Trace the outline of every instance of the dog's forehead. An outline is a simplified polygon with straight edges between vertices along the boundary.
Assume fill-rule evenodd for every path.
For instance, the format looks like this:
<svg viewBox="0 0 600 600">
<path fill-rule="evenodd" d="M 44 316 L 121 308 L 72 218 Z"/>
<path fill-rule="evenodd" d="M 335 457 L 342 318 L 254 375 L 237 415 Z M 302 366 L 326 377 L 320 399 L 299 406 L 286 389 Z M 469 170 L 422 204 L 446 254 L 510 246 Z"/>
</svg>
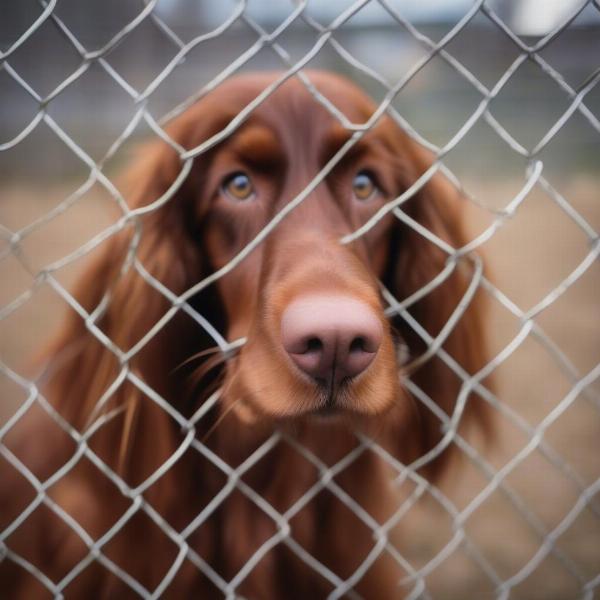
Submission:
<svg viewBox="0 0 600 600">
<path fill-rule="evenodd" d="M 353 129 L 345 126 L 344 119 L 355 124 L 364 124 L 376 110 L 376 104 L 356 85 L 342 76 L 320 71 L 305 71 L 309 82 L 295 75 L 284 80 L 282 72 L 247 73 L 230 78 L 204 96 L 169 125 L 167 132 L 185 148 L 196 148 L 214 136 L 225 133 L 218 148 L 236 139 L 246 128 L 259 125 L 270 130 L 281 149 L 294 153 L 300 148 L 314 149 L 313 155 L 322 154 L 324 148 L 337 148 L 351 136 Z M 363 137 L 368 138 L 388 136 L 387 128 L 380 121 Z M 236 120 L 236 126 L 225 131 Z"/>
<path fill-rule="evenodd" d="M 301 157 L 300 153 L 306 153 L 307 162 L 318 161 L 329 158 L 352 136 L 352 130 L 345 127 L 336 112 L 342 113 L 347 120 L 356 123 L 365 123 L 374 112 L 375 106 L 368 96 L 351 82 L 342 77 L 328 73 L 310 72 L 309 78 L 312 86 L 308 88 L 304 81 L 297 78 L 288 79 L 278 87 L 249 115 L 246 125 L 259 124 L 269 129 L 284 151 L 290 153 L 297 162 Z M 242 88 L 249 84 L 254 87 L 253 92 L 257 97 L 267 83 L 264 79 L 252 80 L 244 77 L 238 83 Z M 381 128 L 377 127 L 365 137 L 370 138 L 379 137 Z"/>
<path fill-rule="evenodd" d="M 350 121 L 360 123 L 368 119 L 375 110 L 375 104 L 362 90 L 349 80 L 341 76 L 319 71 L 306 71 L 307 80 L 303 80 L 295 75 L 281 82 L 282 72 L 250 73 L 232 78 L 215 91 L 227 102 L 232 100 L 239 105 L 240 111 L 254 101 L 269 88 L 273 88 L 252 112 L 263 120 L 278 123 L 283 119 L 288 127 L 298 121 L 305 125 L 340 121 L 334 114 L 336 109 Z"/>
</svg>

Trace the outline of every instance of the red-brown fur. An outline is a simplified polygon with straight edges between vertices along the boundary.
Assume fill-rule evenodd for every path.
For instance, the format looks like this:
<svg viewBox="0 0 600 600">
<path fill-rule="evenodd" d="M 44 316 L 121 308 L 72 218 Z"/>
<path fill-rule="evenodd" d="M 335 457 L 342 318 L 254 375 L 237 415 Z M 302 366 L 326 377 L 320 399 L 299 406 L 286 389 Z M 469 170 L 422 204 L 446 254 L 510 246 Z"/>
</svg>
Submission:
<svg viewBox="0 0 600 600">
<path fill-rule="evenodd" d="M 336 463 L 358 444 L 354 429 L 366 432 L 405 464 L 432 448 L 441 438 L 440 421 L 401 387 L 395 345 L 405 343 L 413 359 L 426 351 L 426 343 L 400 318 L 386 320 L 377 282 L 380 278 L 400 301 L 431 281 L 446 265 L 447 255 L 389 213 L 358 241 L 344 246 L 337 240 L 356 229 L 383 204 L 401 193 L 429 167 L 431 158 L 386 116 L 345 156 L 326 179 L 235 269 L 189 300 L 191 305 L 232 340 L 245 336 L 249 339 L 238 355 L 223 362 L 198 354 L 215 344 L 182 309 L 130 360 L 129 369 L 188 419 L 219 385 L 224 391 L 217 405 L 195 424 L 195 437 L 233 468 L 239 465 L 277 429 L 296 440 L 328 466 Z M 350 134 L 292 77 L 252 114 L 239 130 L 196 159 L 189 175 L 168 203 L 142 217 L 138 259 L 153 277 L 178 296 L 226 263 L 260 232 L 268 220 L 310 182 Z M 56 411 L 79 433 L 103 412 L 123 409 L 89 439 L 89 448 L 132 489 L 145 480 L 180 446 L 187 432 L 128 380 L 120 385 L 100 412 L 94 407 L 122 369 L 114 355 L 88 331 L 82 317 L 72 313 L 50 352 L 49 380 L 43 391 Z M 326 420 L 311 416 L 321 399 L 309 382 L 293 369 L 279 343 L 278 321 L 289 302 L 309 291 L 345 293 L 371 306 L 384 325 L 384 340 L 375 362 L 346 390 L 341 417 Z M 109 306 L 96 325 L 123 352 L 134 346 L 173 305 L 131 268 L 122 272 L 134 230 L 128 228 L 107 242 L 102 255 L 80 280 L 74 295 L 89 314 L 110 290 Z M 291 519 L 291 536 L 342 580 L 351 576 L 375 544 L 372 533 L 335 495 L 325 489 Z M 186 541 L 225 581 L 230 581 L 277 528 L 272 518 L 236 489 Z M 190 449 L 143 494 L 145 500 L 175 531 L 182 531 L 225 485 L 227 478 L 195 449 Z M 104 534 L 132 503 L 86 456 L 49 488 L 47 495 L 96 539 Z M 84 543 L 43 503 L 6 541 L 8 547 L 38 567 L 53 581 L 59 581 L 89 552 Z M 193 148 L 220 130 L 277 76 L 270 74 L 235 77 L 189 109 L 166 128 L 168 135 L 184 148 Z M 269 551 L 242 581 L 235 592 L 248 599 L 324 598 L 334 588 L 282 542 Z M 177 549 L 140 510 L 101 551 L 152 592 L 177 557 Z M 286 442 L 280 443 L 243 475 L 243 481 L 282 514 L 318 480 L 319 471 Z M 4 440 L 7 446 L 43 482 L 75 454 L 76 444 L 38 409 L 38 417 L 20 425 Z M 334 480 L 380 524 L 392 513 L 395 499 L 388 466 L 367 450 Z M 458 196 L 438 175 L 402 207 L 407 214 L 457 249 L 465 244 Z M 147 147 L 128 175 L 127 201 L 131 207 L 145 206 L 164 194 L 183 166 L 176 152 L 162 141 Z M 471 272 L 466 258 L 446 281 L 410 308 L 410 313 L 433 336 L 440 331 L 464 294 Z M 478 298 L 467 309 L 442 347 L 471 374 L 486 364 Z M 446 413 L 451 415 L 462 381 L 435 355 L 410 376 Z M 365 122 L 375 106 L 350 82 L 328 73 L 309 73 L 318 88 L 353 122 Z M 127 598 L 137 594 L 100 564 L 94 561 L 64 589 L 67 597 Z M 397 582 L 404 573 L 384 551 L 353 589 L 364 598 L 400 598 Z M 186 557 L 164 593 L 165 597 L 219 598 L 223 595 Z M 5 461 L 0 508 L 4 527 L 36 497 L 32 487 Z M 43 597 L 43 588 L 23 569 L 6 559 L 0 571 L 11 598 Z M 235 203 L 219 190 L 224 175 L 241 168 L 252 176 L 257 193 L 255 201 Z M 349 180 L 362 167 L 375 172 L 382 194 L 363 204 L 352 198 Z M 486 421 L 483 407 L 470 398 L 464 418 Z M 432 479 L 447 463 L 446 454 L 420 471 Z"/>
</svg>

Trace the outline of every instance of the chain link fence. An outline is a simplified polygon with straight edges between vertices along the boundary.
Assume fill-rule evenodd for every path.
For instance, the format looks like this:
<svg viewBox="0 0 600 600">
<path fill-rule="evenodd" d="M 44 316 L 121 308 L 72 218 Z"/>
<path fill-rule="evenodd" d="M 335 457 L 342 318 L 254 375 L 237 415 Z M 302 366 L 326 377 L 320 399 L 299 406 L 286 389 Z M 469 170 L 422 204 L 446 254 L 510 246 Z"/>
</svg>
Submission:
<svg viewBox="0 0 600 600">
<path fill-rule="evenodd" d="M 236 598 L 242 582 L 272 548 L 282 543 L 333 586 L 329 598 L 358 597 L 353 588 L 381 553 L 389 552 L 407 574 L 398 588 L 410 598 L 596 598 L 600 584 L 600 465 L 598 459 L 600 425 L 597 258 L 600 252 L 597 167 L 600 145 L 600 53 L 599 1 L 566 3 L 543 34 L 531 39 L 517 31 L 518 3 L 462 2 L 444 26 L 420 26 L 399 3 L 383 0 L 332 3 L 327 10 L 306 1 L 261 11 L 248 2 L 200 6 L 192 27 L 171 22 L 175 2 L 130 2 L 115 11 L 100 43 L 72 17 L 83 9 L 40 0 L 39 6 L 5 20 L 0 59 L 1 110 L 12 117 L 3 119 L 0 161 L 5 156 L 0 258 L 6 283 L 0 310 L 3 355 L 0 364 L 4 402 L 0 432 L 1 459 L 22 474 L 33 490 L 33 498 L 0 534 L 2 561 L 28 571 L 49 593 L 61 598 L 92 562 L 99 562 L 141 598 L 162 596 L 186 560 L 205 575 L 225 598 Z M 462 373 L 464 394 L 474 389 L 495 410 L 500 446 L 484 452 L 484 441 L 458 433 L 460 402 L 450 418 L 408 378 L 404 386 L 440 418 L 444 442 L 411 466 L 402 465 L 372 439 L 359 435 L 356 448 L 336 465 L 328 465 L 286 433 L 276 432 L 237 468 L 233 468 L 195 436 L 195 426 L 219 400 L 219 390 L 188 420 L 127 366 L 178 310 L 187 310 L 227 357 L 241 342 L 229 342 L 186 301 L 240 263 L 280 222 L 283 212 L 225 267 L 177 297 L 135 261 L 130 264 L 153 290 L 170 301 L 173 308 L 125 353 L 95 326 L 104 306 L 88 315 L 68 290 L 84 258 L 148 210 L 128 208 L 113 179 L 141 133 L 170 141 L 163 125 L 234 74 L 257 65 L 283 69 L 281 77 L 211 141 L 181 155 L 181 177 L 153 209 L 173 195 L 197 156 L 228 135 L 285 80 L 297 77 L 344 128 L 365 132 L 386 112 L 436 157 L 428 173 L 407 191 L 410 195 L 439 171 L 465 195 L 473 235 L 460 253 L 483 250 L 492 265 L 490 280 L 479 271 L 474 283 L 490 297 L 494 358 L 474 378 Z M 40 336 L 58 319 L 56 307 L 64 303 L 84 319 L 88 328 L 121 362 L 121 373 L 100 400 L 96 421 L 82 433 L 65 422 L 43 395 L 40 378 L 29 376 L 21 359 L 39 347 Z M 101 408 L 125 379 L 170 415 L 184 433 L 177 452 L 135 488 L 127 485 L 92 451 L 87 441 L 114 416 Z M 374 548 L 351 577 L 344 580 L 303 550 L 290 533 L 290 520 L 323 489 L 332 494 L 373 533 Z M 234 579 L 225 579 L 188 544 L 190 537 L 233 492 L 242 494 L 272 519 L 276 532 L 254 552 Z M 188 451 L 197 452 L 226 478 L 223 488 L 184 529 L 174 529 L 145 499 L 144 493 Z M 129 501 L 120 519 L 100 537 L 94 537 L 48 493 L 86 457 Z M 11 547 L 11 538 L 42 505 L 67 526 L 89 550 L 58 582 Z M 172 564 L 153 589 L 148 589 L 104 552 L 136 513 L 144 513 L 177 549 Z M 319 480 L 282 515 L 244 481 L 244 474 L 282 446 L 291 447 L 318 470 Z M 398 487 L 410 490 L 386 523 L 378 523 L 337 484 L 336 477 L 367 451 L 377 454 L 396 474 Z M 74 443 L 74 455 L 48 478 L 41 481 L 11 448 L 11 436 L 34 409 L 44 412 Z M 313 86 L 304 71 L 316 63 L 348 74 L 374 93 L 378 110 L 364 125 L 356 126 Z M 503 113 L 526 113 L 526 102 L 510 86 L 525 73 L 532 73 L 534 94 L 538 76 L 553 88 L 532 111 L 544 113 L 543 132 L 531 142 L 504 124 Z M 466 458 L 458 483 L 430 484 L 417 469 L 450 443 Z M 31 54 L 40 36 L 66 49 L 59 83 L 31 68 L 31 61 L 44 64 L 44 56 Z M 89 112 L 88 97 L 68 96 L 94 72 L 92 89 L 118 100 L 109 123 Z M 467 93 L 470 102 L 430 100 L 427 87 L 441 72 L 441 85 Z M 46 160 L 61 175 L 52 186 L 25 188 L 8 176 L 43 180 Z M 416 321 L 411 325 L 452 370 L 461 368 Z M 130 49 L 146 50 L 144 34 L 160 49 L 145 63 Z M 404 50 L 387 58 L 376 43 L 399 39 Z M 324 170 L 283 211 L 293 210 L 327 174 Z M 495 38 L 503 49 L 499 56 L 471 61 L 472 54 L 484 53 Z M 444 132 L 418 119 L 436 120 L 439 111 L 450 115 Z M 27 145 L 43 127 L 46 143 L 43 154 Z M 480 383 L 493 372 L 499 381 L 497 394 Z M 386 295 L 389 315 L 404 310 L 398 299 Z M 388 208 L 406 222 L 399 197 Z M 197 68 L 206 82 L 198 91 L 192 71 Z M 215 51 L 227 56 L 227 64 L 205 57 Z M 353 235 L 358 236 L 377 224 L 379 214 Z M 110 204 L 121 214 L 115 221 L 105 216 Z M 493 167 L 480 174 L 488 151 Z M 392 532 L 400 524 L 403 534 L 397 541 Z M 173 85 L 182 71 L 187 84 Z"/>
</svg>

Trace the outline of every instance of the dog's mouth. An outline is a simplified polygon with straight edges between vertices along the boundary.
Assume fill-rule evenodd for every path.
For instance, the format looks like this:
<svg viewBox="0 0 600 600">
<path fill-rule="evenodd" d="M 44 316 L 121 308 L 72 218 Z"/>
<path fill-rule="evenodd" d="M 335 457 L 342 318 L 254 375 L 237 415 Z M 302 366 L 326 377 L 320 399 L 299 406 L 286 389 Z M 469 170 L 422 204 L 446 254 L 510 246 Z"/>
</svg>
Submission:
<svg viewBox="0 0 600 600">
<path fill-rule="evenodd" d="M 342 417 L 353 420 L 380 416 L 392 408 L 400 393 L 394 339 L 381 324 L 379 315 L 374 316 L 366 325 L 360 321 L 356 327 L 361 336 L 346 331 L 340 326 L 341 331 L 329 328 L 329 320 L 319 332 L 321 340 L 315 360 L 296 363 L 292 350 L 297 351 L 295 346 L 291 349 L 279 344 L 276 336 L 264 334 L 268 328 L 252 330 L 248 336 L 248 340 L 234 360 L 227 364 L 225 372 L 223 402 L 232 406 L 233 413 L 242 415 L 246 422 L 265 420 L 278 422 L 297 418 L 327 420 Z M 378 346 L 366 359 L 368 335 L 375 336 L 371 329 L 376 330 Z M 331 315 L 333 324 L 337 316 L 332 308 Z M 377 318 L 377 327 L 371 325 Z M 290 336 L 298 333 L 292 330 Z"/>
<path fill-rule="evenodd" d="M 333 377 L 328 380 L 321 379 L 317 381 L 317 389 L 314 401 L 314 408 L 308 412 L 311 415 L 320 418 L 329 419 L 353 412 L 351 406 L 352 378 L 347 377 L 337 380 Z"/>
<path fill-rule="evenodd" d="M 341 422 L 347 422 L 350 417 L 350 413 L 338 407 L 334 406 L 333 407 L 325 406 L 317 409 L 305 415 L 307 420 L 314 424 L 326 426 L 328 425 L 337 424 Z"/>
</svg>

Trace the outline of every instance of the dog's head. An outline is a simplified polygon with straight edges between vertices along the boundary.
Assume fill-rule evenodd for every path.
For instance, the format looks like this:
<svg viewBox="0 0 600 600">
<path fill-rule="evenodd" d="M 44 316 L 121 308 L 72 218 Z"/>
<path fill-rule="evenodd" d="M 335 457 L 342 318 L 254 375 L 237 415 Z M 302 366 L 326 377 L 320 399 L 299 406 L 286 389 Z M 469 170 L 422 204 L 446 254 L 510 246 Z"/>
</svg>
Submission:
<svg viewBox="0 0 600 600">
<path fill-rule="evenodd" d="M 427 176 L 432 160 L 388 115 L 375 120 L 372 127 L 364 128 L 377 106 L 351 82 L 328 73 L 308 72 L 321 100 L 298 79 L 290 78 L 265 97 L 260 95 L 278 80 L 279 74 L 255 74 L 232 78 L 193 105 L 165 129 L 173 143 L 160 142 L 148 147 L 130 173 L 130 205 L 138 210 L 141 235 L 130 275 L 123 276 L 123 263 L 130 258 L 131 236 L 121 236 L 82 285 L 83 305 L 92 311 L 108 287 L 112 291 L 108 310 L 99 325 L 122 350 L 137 349 L 129 361 L 160 394 L 169 397 L 169 381 L 183 377 L 175 367 L 195 353 L 207 352 L 206 319 L 230 342 L 246 337 L 246 342 L 220 373 L 221 405 L 247 422 L 338 415 L 366 420 L 388 414 L 408 428 L 421 451 L 439 440 L 440 421 L 402 386 L 402 374 L 410 371 L 413 384 L 444 412 L 451 413 L 463 380 L 483 366 L 485 358 L 478 305 L 472 294 L 472 262 L 452 252 L 466 243 L 461 230 L 460 198 L 440 176 Z M 201 317 L 177 330 L 173 298 L 183 296 Z M 210 361 L 196 369 L 197 386 L 192 396 L 193 411 L 207 394 Z M 415 186 L 420 177 L 427 183 Z"/>
<path fill-rule="evenodd" d="M 308 413 L 381 413 L 399 398 L 400 392 L 394 344 L 389 323 L 384 315 L 378 283 L 389 266 L 389 249 L 394 217 L 388 213 L 355 242 L 344 244 L 339 241 L 362 226 L 408 185 L 408 159 L 399 152 L 400 132 L 385 120 L 361 137 L 318 182 L 313 181 L 352 136 L 327 109 L 318 102 L 298 79 L 286 82 L 250 115 L 241 127 L 214 150 L 204 164 L 199 194 L 199 231 L 211 269 L 223 269 L 282 213 L 288 213 L 246 259 L 216 283 L 225 307 L 228 338 L 247 337 L 247 343 L 229 367 L 225 383 L 226 401 L 236 403 L 239 413 L 285 417 Z M 339 108 L 351 122 L 364 123 L 375 108 L 362 92 L 344 80 L 330 75 L 312 74 L 322 94 L 340 101 Z M 232 118 L 269 83 L 267 77 L 245 76 L 219 90 L 219 96 L 236 101 L 228 118 Z"/>
</svg>

